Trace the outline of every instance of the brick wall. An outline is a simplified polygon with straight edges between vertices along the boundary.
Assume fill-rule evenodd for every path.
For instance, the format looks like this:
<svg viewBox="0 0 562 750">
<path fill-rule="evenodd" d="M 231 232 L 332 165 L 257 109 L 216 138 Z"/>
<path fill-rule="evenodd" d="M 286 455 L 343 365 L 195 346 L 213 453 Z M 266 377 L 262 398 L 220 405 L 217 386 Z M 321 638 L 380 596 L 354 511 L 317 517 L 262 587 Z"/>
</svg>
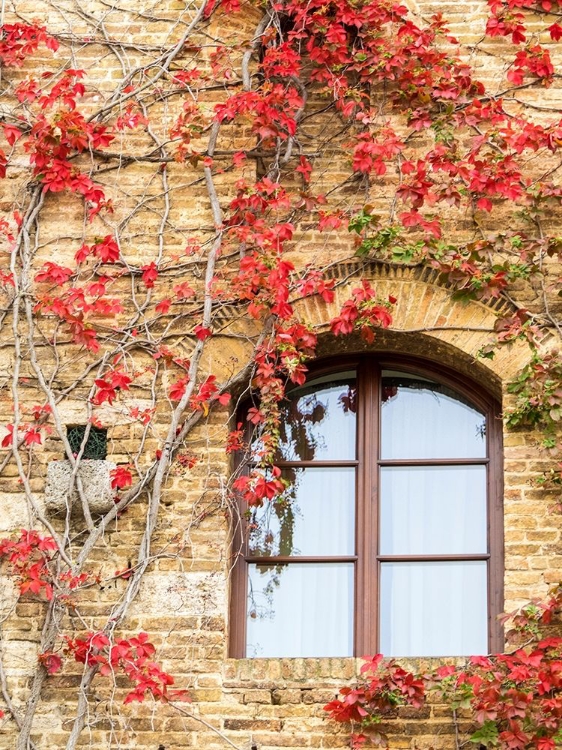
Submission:
<svg viewBox="0 0 562 750">
<path fill-rule="evenodd" d="M 198 460 L 192 468 L 175 463 L 167 478 L 162 511 L 154 541 L 155 556 L 123 626 L 123 634 L 142 630 L 151 634 L 164 666 L 194 697 L 183 716 L 161 706 L 120 705 L 126 686 L 118 677 L 115 696 L 101 680 L 96 681 L 81 746 L 93 749 L 175 750 L 179 748 L 225 749 L 228 740 L 242 750 L 267 750 L 348 747 L 347 731 L 325 720 L 322 708 L 343 683 L 357 676 L 359 664 L 355 659 L 235 660 L 228 658 L 230 541 L 231 533 L 225 486 L 232 467 L 224 448 L 231 408 L 222 406 L 190 436 L 188 450 Z M 320 333 L 320 355 L 368 349 L 364 343 L 352 338 L 340 343 L 328 334 L 328 323 L 361 275 L 371 279 L 382 297 L 392 293 L 398 300 L 392 330 L 380 334 L 371 349 L 420 355 L 472 377 L 509 406 L 508 384 L 529 358 L 529 348 L 519 343 L 500 351 L 493 360 L 478 359 L 478 351 L 489 342 L 497 314 L 514 309 L 509 303 L 454 302 L 448 289 L 430 269 L 389 267 L 350 260 L 354 248 L 347 230 L 320 235 L 303 223 L 288 257 L 300 268 L 306 263 L 333 264 L 330 273 L 337 282 L 337 300 L 330 306 L 312 298 L 297 304 L 298 315 Z M 27 19 L 38 18 L 63 36 L 72 33 L 76 67 L 84 67 L 97 92 L 88 95 L 85 106 L 93 108 L 123 77 L 123 66 L 143 66 L 160 46 L 173 44 L 181 32 L 186 3 L 170 0 L 141 8 L 137 0 L 114 5 L 95 0 L 60 0 L 56 4 L 18 0 L 17 13 Z M 115 204 L 110 227 L 120 226 L 122 250 L 131 264 L 151 262 L 162 240 L 164 260 L 183 252 L 188 236 L 204 242 L 215 232 L 198 166 L 169 163 L 166 172 L 170 203 L 166 227 L 160 228 L 166 201 L 159 164 L 130 162 L 99 169 L 98 178 Z M 505 610 L 545 593 L 561 577 L 560 536 L 562 518 L 551 510 L 555 499 L 536 484 L 536 478 L 551 465 L 538 432 L 524 429 L 504 432 Z M 36 663 L 44 604 L 18 599 L 12 582 L 4 575 L 0 608 L 2 644 L 7 687 L 16 706 L 23 706 L 29 697 L 30 675 Z M 469 47 L 482 37 L 487 4 L 481 0 L 468 3 L 426 2 L 408 3 L 420 18 L 441 10 L 488 86 L 498 90 L 504 65 L 504 42 L 489 39 L 475 51 Z M 63 749 L 75 713 L 80 674 L 77 664 L 46 680 L 32 735 L 40 750 Z M 78 199 L 50 195 L 42 210 L 40 240 L 36 253 L 36 268 L 55 256 L 60 263 L 69 262 L 84 234 L 84 215 Z M 100 406 L 95 413 L 108 427 L 109 460 L 127 463 L 143 435 L 146 461 L 156 452 L 169 419 L 169 404 L 159 398 L 152 428 L 148 432 L 118 404 Z M 430 703 L 420 714 L 404 708 L 386 720 L 393 748 L 454 748 L 454 728 L 448 707 Z M 255 325 L 233 307 L 216 317 L 221 329 L 207 347 L 203 366 L 221 379 L 241 368 L 250 354 Z M 145 527 L 146 501 L 135 504 L 111 524 L 90 557 L 90 569 L 106 574 L 129 567 Z M 34 524 L 34 515 L 23 497 L 16 467 L 7 462 L 0 475 L 0 534 Z M 71 631 L 98 627 L 126 587 L 126 580 L 116 579 L 99 590 L 86 590 L 79 599 L 79 615 L 70 611 L 65 624 Z M 255 9 L 246 8 L 240 17 L 220 15 L 194 42 L 203 46 L 213 35 L 222 39 L 245 38 L 257 19 Z M 63 456 L 62 442 L 53 434 L 39 451 L 30 476 L 30 488 L 42 503 L 47 463 Z M 341 142 L 336 137 L 325 149 L 317 164 L 326 192 L 345 174 Z M 22 203 L 27 172 L 23 153 L 19 155 L 21 169 L 13 169 L 1 184 L 0 208 L 7 211 Z M 9 382 L 13 369 L 10 334 L 6 331 L 0 351 L 2 425 L 7 423 L 12 404 Z M 337 128 L 337 119 L 313 98 L 309 104 L 311 147 Z M 60 406 L 66 425 L 87 421 L 87 383 Z M 521 100 L 559 108 L 562 96 L 558 79 L 550 89 L 521 91 Z M 182 103 L 153 102 L 151 121 L 163 136 Z M 87 362 L 75 346 L 60 347 L 69 363 L 56 387 L 72 382 Z M 540 292 L 530 283 L 521 281 L 513 302 L 541 311 Z M 128 155 L 150 148 L 150 140 L 141 129 L 113 146 Z M 181 347 L 187 321 L 172 313 L 164 322 L 170 343 Z M 373 187 L 369 198 L 375 207 L 388 205 L 394 177 L 390 176 Z M 24 360 L 22 390 L 25 403 L 37 403 L 38 383 Z M 105 44 L 87 41 L 94 34 L 127 42 L 125 64 Z M 0 719 L 0 750 L 15 748 L 15 724 Z M 451 238 L 465 238 L 473 229 L 451 214 Z M 232 193 L 236 175 L 228 172 L 218 179 L 223 200 Z M 135 382 L 135 403 L 141 403 L 151 385 L 149 374 Z M 47 339 L 54 334 L 46 320 L 41 351 L 46 363 L 55 357 Z M 186 268 L 184 276 L 199 294 L 203 285 L 199 268 Z M 227 145 L 233 151 L 248 134 L 232 128 Z M 118 279 L 112 292 L 127 302 L 132 290 Z M 209 110 L 223 93 L 210 90 L 204 97 Z M 350 185 L 349 201 L 359 200 L 364 188 Z M 6 20 L 16 19 L 14 3 L 6 3 Z M 251 177 L 262 165 L 250 160 L 245 172 Z M 80 520 L 72 519 L 73 530 L 79 540 Z M 13 75 L 24 77 L 31 71 L 25 67 Z M 109 232 L 99 222 L 95 231 Z"/>
</svg>

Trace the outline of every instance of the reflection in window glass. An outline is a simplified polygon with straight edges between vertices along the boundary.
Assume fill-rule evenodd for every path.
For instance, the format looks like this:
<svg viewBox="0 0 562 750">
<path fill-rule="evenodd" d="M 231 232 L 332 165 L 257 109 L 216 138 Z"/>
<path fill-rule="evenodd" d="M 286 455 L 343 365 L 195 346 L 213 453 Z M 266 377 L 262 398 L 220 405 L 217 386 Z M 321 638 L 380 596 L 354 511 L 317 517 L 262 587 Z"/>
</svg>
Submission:
<svg viewBox="0 0 562 750">
<path fill-rule="evenodd" d="M 477 458 L 486 456 L 485 417 L 461 395 L 444 385 L 430 381 L 418 375 L 387 371 L 383 371 L 382 386 L 381 443 L 381 459 L 430 458 Z"/>
<path fill-rule="evenodd" d="M 266 503 L 253 514 L 249 537 L 249 554 L 255 556 L 284 556 L 307 555 L 312 556 L 353 555 L 355 546 L 355 467 L 287 469 L 282 474 L 291 482 L 289 488 L 279 500 Z"/>
<path fill-rule="evenodd" d="M 381 564 L 380 627 L 380 650 L 386 656 L 456 656 L 486 654 L 488 650 L 487 635 L 487 566 L 485 561 L 402 562 Z"/>
<path fill-rule="evenodd" d="M 486 553 L 487 547 L 486 466 L 448 466 L 382 467 L 381 473 L 380 554 L 469 554 Z"/>
<path fill-rule="evenodd" d="M 285 402 L 281 406 L 281 437 L 279 451 L 280 459 L 293 461 L 318 460 L 355 460 L 356 406 L 356 392 L 353 372 L 345 372 L 316 379 L 305 386 L 292 391 Z"/>
<path fill-rule="evenodd" d="M 280 405 L 280 444 L 275 461 L 287 485 L 280 495 L 244 513 L 248 521 L 243 550 L 245 579 L 239 578 L 235 608 L 246 606 L 246 627 L 233 628 L 236 655 L 252 657 L 338 657 L 378 649 L 388 657 L 461 656 L 489 651 L 489 622 L 498 609 L 495 588 L 489 591 L 489 576 L 496 551 L 490 550 L 488 504 L 496 501 L 487 496 L 496 453 L 488 459 L 486 415 L 468 399 L 460 382 L 452 387 L 421 374 L 379 369 L 376 357 L 366 357 L 360 369 L 322 375 L 291 391 Z M 250 462 L 260 464 L 260 452 L 270 444 L 257 426 L 253 434 Z M 363 625 L 354 644 L 355 607 Z M 362 400 L 358 410 L 356 376 L 364 378 L 358 389 Z M 361 575 L 367 565 L 373 575 Z M 363 436 L 357 449 L 356 434 Z"/>
<path fill-rule="evenodd" d="M 353 577 L 354 567 L 352 563 L 292 563 L 288 565 L 267 566 L 250 564 L 248 588 L 247 643 L 247 657 L 338 657 L 351 656 L 353 652 Z"/>
</svg>

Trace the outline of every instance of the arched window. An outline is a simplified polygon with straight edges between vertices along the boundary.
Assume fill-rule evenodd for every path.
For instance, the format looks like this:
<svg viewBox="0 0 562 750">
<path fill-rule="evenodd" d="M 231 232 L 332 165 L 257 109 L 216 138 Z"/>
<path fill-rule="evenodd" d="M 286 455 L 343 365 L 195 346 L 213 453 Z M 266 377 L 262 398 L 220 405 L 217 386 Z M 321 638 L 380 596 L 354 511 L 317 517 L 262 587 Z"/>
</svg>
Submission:
<svg viewBox="0 0 562 750">
<path fill-rule="evenodd" d="M 244 533 L 235 543 L 238 553 L 233 576 L 231 632 L 231 655 L 238 657 L 339 657 L 379 653 L 389 656 L 444 656 L 488 653 L 503 648 L 497 617 L 502 607 L 502 558 L 501 426 L 496 402 L 479 387 L 444 368 L 407 358 L 367 355 L 314 369 L 305 385 L 292 390 L 284 404 L 278 464 L 289 484 L 285 494 L 244 516 Z"/>
</svg>

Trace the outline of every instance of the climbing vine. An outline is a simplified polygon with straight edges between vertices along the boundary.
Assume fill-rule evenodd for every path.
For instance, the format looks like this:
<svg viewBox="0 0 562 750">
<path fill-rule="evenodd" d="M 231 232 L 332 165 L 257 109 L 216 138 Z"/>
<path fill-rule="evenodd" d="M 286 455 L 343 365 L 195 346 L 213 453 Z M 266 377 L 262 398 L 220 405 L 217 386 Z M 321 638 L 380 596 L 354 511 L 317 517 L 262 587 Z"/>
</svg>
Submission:
<svg viewBox="0 0 562 750">
<path fill-rule="evenodd" d="M 463 666 L 443 665 L 429 672 L 415 674 L 378 655 L 365 662 L 361 669 L 364 680 L 358 686 L 341 688 L 341 697 L 325 705 L 325 709 L 335 721 L 351 724 L 354 729 L 352 736 L 352 748 L 388 744 L 382 723 L 395 716 L 401 705 L 421 709 L 430 696 L 450 707 L 454 721 L 458 723 L 457 711 L 462 711 L 471 721 L 472 731 L 468 736 L 469 742 L 481 746 L 515 750 L 534 747 L 538 750 L 553 750 L 559 744 L 562 730 L 562 638 L 546 633 L 559 618 L 562 601 L 562 592 L 558 586 L 547 601 L 527 605 L 509 618 L 513 628 L 508 635 L 521 643 L 504 654 L 470 657 Z"/>
<path fill-rule="evenodd" d="M 293 0 L 249 2 L 207 0 L 160 19 L 151 10 L 134 17 L 167 27 L 165 36 L 136 41 L 112 28 L 113 6 L 107 18 L 81 2 L 38 7 L 47 24 L 3 5 L 0 57 L 2 74 L 0 173 L 10 209 L 0 221 L 3 261 L 0 273 L 2 342 L 14 355 L 2 382 L 7 394 L 0 474 L 25 500 L 28 528 L 0 539 L 0 557 L 22 600 L 41 603 L 38 664 L 24 706 L 14 702 L 3 665 L 0 680 L 5 718 L 17 727 L 17 750 L 28 750 L 45 681 L 73 664 L 83 665 L 67 750 L 76 748 L 88 723 L 93 681 L 127 679 L 125 704 L 150 698 L 173 706 L 190 696 L 162 666 L 149 633 L 121 633 L 146 574 L 171 550 L 156 540 L 169 478 L 205 463 L 197 431 L 222 420 L 241 394 L 254 394 L 247 419 L 262 432 L 254 468 L 220 489 L 220 509 L 231 513 L 233 492 L 257 508 L 287 490 L 275 461 L 285 388 L 305 382 L 307 363 L 317 353 L 317 332 L 299 317 L 297 302 L 309 298 L 328 308 L 333 336 L 359 335 L 367 344 L 391 324 L 396 298 L 382 295 L 366 278 L 352 285 L 351 297 L 340 302 L 324 247 L 342 247 L 341 256 L 397 266 L 426 266 L 438 272 L 458 299 L 517 302 L 520 289 L 533 290 L 534 302 L 498 319 L 483 358 L 522 340 L 531 350 L 530 363 L 510 387 L 515 403 L 505 414 L 510 427 L 538 426 L 555 466 L 542 481 L 560 487 L 562 376 L 559 349 L 562 244 L 554 222 L 562 196 L 559 178 L 562 123 L 555 107 L 532 108 L 524 92 L 555 90 L 559 79 L 553 43 L 562 38 L 558 2 L 489 1 L 480 41 L 471 51 L 461 46 L 440 14 L 425 19 L 392 0 Z M 333 719 L 360 726 L 352 742 L 385 741 L 377 724 L 400 705 L 421 706 L 428 691 L 436 691 L 451 707 L 469 710 L 476 725 L 471 742 L 511 749 L 554 749 L 562 721 L 560 640 L 538 633 L 560 606 L 559 590 L 547 605 L 533 605 L 514 617 L 518 632 L 530 635 L 516 650 L 417 676 L 376 656 L 364 666 L 365 682 L 326 707 Z M 121 461 L 108 472 L 112 506 L 93 514 L 81 476 L 90 434 L 108 428 L 116 414 L 131 428 Z M 71 477 L 63 512 L 53 520 L 40 502 L 43 456 L 58 451 L 69 463 Z M 99 547 L 127 513 L 138 520 L 135 553 L 116 570 L 98 568 Z M 108 614 L 90 625 L 80 611 L 92 590 L 102 591 L 119 586 Z M 500 59 L 501 85 L 495 88 L 477 76 L 479 53 Z M 235 424 L 224 438 L 228 451 L 244 450 L 245 424 Z M 81 440 L 69 439 L 67 409 L 80 404 Z M 224 347 L 237 353 L 213 371 Z M 173 539 L 175 556 L 184 554 L 183 542 Z M 307 255 L 306 237 L 320 238 Z M 305 248 L 297 261 L 293 252 L 302 240 Z M 75 533 L 77 507 L 84 527 Z"/>
</svg>

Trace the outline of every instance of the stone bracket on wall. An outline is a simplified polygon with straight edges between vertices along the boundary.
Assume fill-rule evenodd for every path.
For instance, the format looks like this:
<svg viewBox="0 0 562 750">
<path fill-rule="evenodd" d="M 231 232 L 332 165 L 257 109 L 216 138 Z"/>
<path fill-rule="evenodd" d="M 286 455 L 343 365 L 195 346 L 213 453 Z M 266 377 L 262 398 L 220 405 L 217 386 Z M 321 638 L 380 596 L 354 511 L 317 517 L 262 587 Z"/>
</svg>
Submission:
<svg viewBox="0 0 562 750">
<path fill-rule="evenodd" d="M 82 486 L 91 514 L 96 515 L 108 512 L 114 504 L 115 491 L 111 487 L 110 471 L 116 468 L 116 464 L 107 460 L 81 459 L 78 471 Z M 46 509 L 50 514 L 57 515 L 65 513 L 70 509 L 73 515 L 81 514 L 81 503 L 75 481 L 71 492 L 71 484 L 73 469 L 69 460 L 51 461 L 48 465 L 45 492 Z"/>
</svg>

